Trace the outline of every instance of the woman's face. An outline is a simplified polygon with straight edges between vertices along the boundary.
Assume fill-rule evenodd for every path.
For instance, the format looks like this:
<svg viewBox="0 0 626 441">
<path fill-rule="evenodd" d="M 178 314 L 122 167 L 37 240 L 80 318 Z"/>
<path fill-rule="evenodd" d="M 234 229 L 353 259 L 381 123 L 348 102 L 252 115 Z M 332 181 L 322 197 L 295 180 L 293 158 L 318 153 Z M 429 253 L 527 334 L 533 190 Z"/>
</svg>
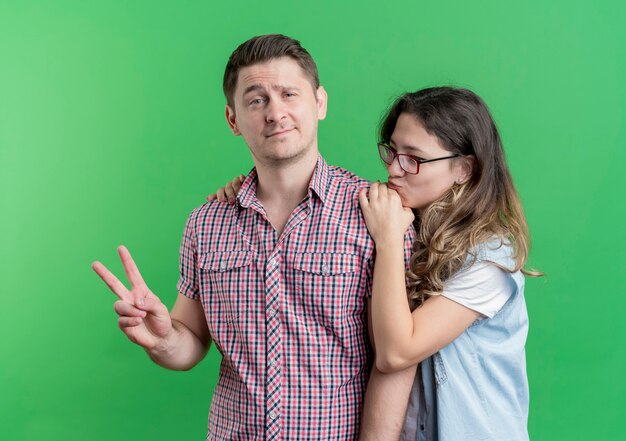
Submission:
<svg viewBox="0 0 626 441">
<path fill-rule="evenodd" d="M 466 158 L 454 158 L 420 164 L 418 174 L 408 174 L 401 168 L 397 156 L 392 163 L 387 165 L 388 175 L 388 186 L 396 191 L 400 195 L 403 205 L 420 211 L 426 208 L 456 183 L 462 183 L 469 178 L 471 171 L 471 162 Z M 402 113 L 398 119 L 389 144 L 399 153 L 413 156 L 418 159 L 423 160 L 433 159 L 452 155 L 451 152 L 443 148 L 438 138 L 428 133 L 416 117 L 407 113 Z"/>
</svg>

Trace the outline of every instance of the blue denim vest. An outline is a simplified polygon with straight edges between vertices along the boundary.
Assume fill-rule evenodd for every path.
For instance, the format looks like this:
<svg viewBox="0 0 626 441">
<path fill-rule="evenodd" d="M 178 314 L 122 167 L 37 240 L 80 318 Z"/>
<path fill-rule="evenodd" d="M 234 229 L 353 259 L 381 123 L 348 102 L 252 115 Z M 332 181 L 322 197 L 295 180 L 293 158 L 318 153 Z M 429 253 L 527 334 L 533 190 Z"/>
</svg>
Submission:
<svg viewBox="0 0 626 441">
<path fill-rule="evenodd" d="M 488 440 L 499 441 L 507 440 L 516 441 L 528 440 L 527 421 L 529 399 L 525 357 L 525 345 L 528 328 L 528 317 L 523 293 L 524 277 L 520 271 L 510 274 L 509 283 L 512 294 L 507 302 L 495 316 L 476 321 L 451 343 L 420 364 L 413 387 L 401 440 L 438 441 Z M 507 268 L 514 268 L 511 246 L 506 245 L 500 246 L 500 241 L 496 240 L 480 245 L 475 253 L 478 261 L 490 261 Z"/>
</svg>

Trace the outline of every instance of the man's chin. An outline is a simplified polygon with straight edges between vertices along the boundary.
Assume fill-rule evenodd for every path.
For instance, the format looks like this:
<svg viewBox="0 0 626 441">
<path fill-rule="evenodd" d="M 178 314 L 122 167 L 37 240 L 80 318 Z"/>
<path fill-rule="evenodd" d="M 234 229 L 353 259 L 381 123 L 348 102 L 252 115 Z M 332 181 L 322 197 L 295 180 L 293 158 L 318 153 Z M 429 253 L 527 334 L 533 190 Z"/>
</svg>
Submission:
<svg viewBox="0 0 626 441">
<path fill-rule="evenodd" d="M 275 165 L 285 165 L 297 163 L 306 160 L 309 152 L 305 150 L 299 149 L 295 149 L 291 150 L 287 150 L 268 152 L 264 156 L 265 162 Z"/>
</svg>

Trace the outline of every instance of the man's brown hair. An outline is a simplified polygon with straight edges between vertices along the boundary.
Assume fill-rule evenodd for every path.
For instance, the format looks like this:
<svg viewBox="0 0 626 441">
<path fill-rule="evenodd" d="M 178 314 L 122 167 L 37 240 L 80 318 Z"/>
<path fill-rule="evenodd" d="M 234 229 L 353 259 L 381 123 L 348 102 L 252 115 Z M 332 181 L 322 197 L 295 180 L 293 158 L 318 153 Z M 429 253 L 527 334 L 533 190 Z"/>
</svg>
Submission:
<svg viewBox="0 0 626 441">
<path fill-rule="evenodd" d="M 240 69 L 256 64 L 266 62 L 283 57 L 288 57 L 296 61 L 309 79 L 315 92 L 320 87 L 319 78 L 316 64 L 307 50 L 302 47 L 299 41 L 280 34 L 268 34 L 254 37 L 241 44 L 231 55 L 226 66 L 223 83 L 223 90 L 229 106 L 234 109 L 233 97 L 237 84 L 238 76 Z"/>
</svg>

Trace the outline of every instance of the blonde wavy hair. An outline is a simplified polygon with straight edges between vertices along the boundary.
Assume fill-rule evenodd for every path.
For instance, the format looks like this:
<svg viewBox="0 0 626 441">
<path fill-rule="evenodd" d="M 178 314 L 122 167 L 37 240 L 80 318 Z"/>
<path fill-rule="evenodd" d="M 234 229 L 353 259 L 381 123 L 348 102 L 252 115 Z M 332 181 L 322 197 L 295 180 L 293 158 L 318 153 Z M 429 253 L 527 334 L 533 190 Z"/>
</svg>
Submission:
<svg viewBox="0 0 626 441">
<path fill-rule="evenodd" d="M 542 276 L 541 272 L 525 269 L 530 245 L 529 231 L 521 203 L 506 163 L 501 140 L 494 121 L 487 107 L 480 97 L 466 89 L 450 87 L 436 87 L 405 94 L 398 98 L 382 121 L 380 128 L 380 141 L 389 143 L 399 117 L 402 113 L 413 115 L 424 127 L 428 133 L 438 138 L 442 146 L 454 154 L 474 157 L 473 170 L 469 179 L 463 184 L 456 184 L 420 213 L 416 213 L 415 227 L 418 234 L 413 245 L 409 268 L 406 275 L 408 295 L 412 309 L 421 305 L 428 297 L 441 294 L 445 281 L 461 269 L 472 250 L 480 244 L 498 237 L 502 243 L 510 244 L 514 250 L 515 268 L 500 268 L 513 272 L 520 270 L 529 276 Z"/>
</svg>

